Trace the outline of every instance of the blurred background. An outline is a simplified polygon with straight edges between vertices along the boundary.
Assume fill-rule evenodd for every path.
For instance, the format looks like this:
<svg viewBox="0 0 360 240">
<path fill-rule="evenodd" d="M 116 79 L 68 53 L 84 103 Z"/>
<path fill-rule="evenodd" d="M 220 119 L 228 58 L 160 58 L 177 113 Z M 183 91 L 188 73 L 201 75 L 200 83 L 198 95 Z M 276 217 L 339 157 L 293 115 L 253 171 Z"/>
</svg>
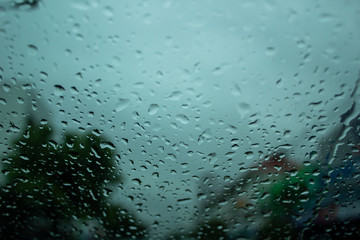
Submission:
<svg viewBox="0 0 360 240">
<path fill-rule="evenodd" d="M 360 34 L 360 6 L 356 0 L 339 1 L 226 1 L 90 1 L 0 0 L 0 185 L 0 239 L 358 239 L 360 222 L 359 151 L 360 112 L 359 108 Z"/>
</svg>

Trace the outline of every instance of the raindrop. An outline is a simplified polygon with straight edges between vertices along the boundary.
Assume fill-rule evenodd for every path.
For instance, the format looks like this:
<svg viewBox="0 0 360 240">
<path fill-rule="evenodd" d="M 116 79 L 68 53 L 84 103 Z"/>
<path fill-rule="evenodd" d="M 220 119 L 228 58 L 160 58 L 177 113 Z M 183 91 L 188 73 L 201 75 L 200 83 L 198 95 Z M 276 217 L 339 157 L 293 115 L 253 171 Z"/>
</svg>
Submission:
<svg viewBox="0 0 360 240">
<path fill-rule="evenodd" d="M 19 104 L 24 104 L 25 100 L 21 97 L 19 97 L 18 96 L 17 101 Z"/>
<path fill-rule="evenodd" d="M 250 107 L 250 105 L 244 102 L 242 102 L 237 105 L 237 110 L 239 114 L 243 117 L 248 113 L 249 113 Z"/>
<path fill-rule="evenodd" d="M 79 72 L 75 74 L 75 78 L 78 80 L 83 80 L 83 77 L 81 72 Z"/>
<path fill-rule="evenodd" d="M 116 112 L 118 112 L 122 111 L 127 108 L 130 102 L 130 100 L 128 99 L 124 99 L 120 98 L 117 103 L 116 110 L 115 108 Z"/>
<path fill-rule="evenodd" d="M 113 143 L 109 142 L 104 142 L 106 143 L 101 143 L 100 146 L 102 149 L 106 149 L 107 148 L 111 150 L 115 150 L 116 148 L 116 147 Z"/>
<path fill-rule="evenodd" d="M 148 113 L 149 115 L 153 115 L 157 113 L 159 109 L 159 105 L 157 104 L 152 104 L 149 106 Z"/>
<path fill-rule="evenodd" d="M 182 92 L 180 91 L 175 91 L 173 92 L 169 95 L 168 99 L 172 101 L 176 101 L 180 100 L 180 99 L 182 96 Z"/>
<path fill-rule="evenodd" d="M 74 86 L 73 85 L 70 89 L 72 95 L 74 95 L 79 93 L 78 89 Z"/>
<path fill-rule="evenodd" d="M 55 89 L 55 90 L 54 92 L 56 96 L 62 96 L 64 94 L 65 90 L 65 88 L 63 86 L 59 85 L 54 85 Z"/>
<path fill-rule="evenodd" d="M 38 48 L 34 45 L 30 44 L 28 45 L 27 46 L 28 54 L 31 56 L 35 56 L 37 54 L 38 50 Z"/>
<path fill-rule="evenodd" d="M 180 198 L 182 199 L 177 199 L 177 202 L 182 204 L 186 204 L 190 203 L 192 199 L 190 198 Z"/>
<path fill-rule="evenodd" d="M 233 82 L 232 84 L 233 86 L 231 90 L 231 94 L 235 96 L 240 96 L 242 93 L 241 89 L 239 85 L 237 83 Z"/>
<path fill-rule="evenodd" d="M 183 124 L 187 124 L 189 122 L 189 118 L 185 115 L 183 114 L 179 114 L 175 116 L 175 119 L 181 123 Z"/>
<path fill-rule="evenodd" d="M 133 178 L 132 181 L 134 184 L 140 186 L 142 183 L 142 181 L 138 178 Z"/>
<path fill-rule="evenodd" d="M 110 6 L 105 6 L 103 10 L 104 15 L 106 15 L 108 17 L 112 17 L 114 12 L 113 8 Z"/>
<path fill-rule="evenodd" d="M 7 102 L 4 98 L 0 98 L 0 103 L 4 105 L 8 104 L 7 103 Z"/>
<path fill-rule="evenodd" d="M 48 76 L 48 74 L 46 72 L 42 71 L 40 72 L 40 76 L 42 79 L 46 79 Z"/>
<path fill-rule="evenodd" d="M 271 56 L 275 55 L 276 51 L 276 49 L 274 47 L 270 46 L 268 47 L 267 47 L 266 51 L 266 55 Z"/>
<path fill-rule="evenodd" d="M 5 92 L 9 92 L 11 89 L 10 85 L 6 84 L 2 84 L 4 85 L 2 87 Z"/>
</svg>

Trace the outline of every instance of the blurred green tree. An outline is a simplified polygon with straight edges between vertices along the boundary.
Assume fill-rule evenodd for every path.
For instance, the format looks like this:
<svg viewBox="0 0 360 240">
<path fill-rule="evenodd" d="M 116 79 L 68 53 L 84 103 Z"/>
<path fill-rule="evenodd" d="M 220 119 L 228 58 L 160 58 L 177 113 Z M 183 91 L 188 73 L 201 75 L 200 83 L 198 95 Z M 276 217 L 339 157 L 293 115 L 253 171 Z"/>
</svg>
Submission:
<svg viewBox="0 0 360 240">
<path fill-rule="evenodd" d="M 321 180 L 317 177 L 318 169 L 316 165 L 310 165 L 310 166 L 299 168 L 301 169 L 285 172 L 279 177 L 276 182 L 270 185 L 268 191 L 270 195 L 265 200 L 260 200 L 260 210 L 266 217 L 258 235 L 259 239 L 298 239 L 303 227 L 301 224 L 308 216 L 308 212 L 312 213 L 321 188 Z"/>
<path fill-rule="evenodd" d="M 63 143 L 58 143 L 52 139 L 53 135 L 52 127 L 46 123 L 42 124 L 35 123 L 32 118 L 28 118 L 26 128 L 19 138 L 14 142 L 12 152 L 2 160 L 2 174 L 6 177 L 0 192 L 0 239 L 115 239 L 124 238 L 142 239 L 145 234 L 145 226 L 138 221 L 130 212 L 121 206 L 112 203 L 109 195 L 112 191 L 110 186 L 119 183 L 122 179 L 114 162 L 115 148 L 110 142 L 96 134 L 83 134 L 65 133 Z"/>
</svg>

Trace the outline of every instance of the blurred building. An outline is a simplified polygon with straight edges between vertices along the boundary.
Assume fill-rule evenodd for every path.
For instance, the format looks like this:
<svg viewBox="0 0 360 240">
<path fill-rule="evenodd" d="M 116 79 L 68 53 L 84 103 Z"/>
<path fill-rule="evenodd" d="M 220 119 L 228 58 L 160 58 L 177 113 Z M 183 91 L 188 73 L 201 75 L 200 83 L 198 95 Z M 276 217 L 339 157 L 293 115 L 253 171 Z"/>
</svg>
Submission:
<svg viewBox="0 0 360 240">
<path fill-rule="evenodd" d="M 266 231 L 268 232 L 274 229 L 287 235 L 300 235 L 305 228 L 304 236 L 339 237 L 339 229 L 348 229 L 340 233 L 354 237 L 359 228 L 360 207 L 360 115 L 356 115 L 348 124 L 342 124 L 320 140 L 317 147 L 308 155 L 309 159 L 300 164 L 290 160 L 283 154 L 274 154 L 269 156 L 251 167 L 239 170 L 244 173 L 228 185 L 223 186 L 223 190 L 214 194 L 210 191 L 210 197 L 204 197 L 201 203 L 205 218 L 200 221 L 209 221 L 214 218 L 226 226 L 229 236 L 240 237 L 259 238 L 259 233 Z M 203 185 L 202 190 L 206 192 Z"/>
<path fill-rule="evenodd" d="M 222 192 L 217 194 L 211 201 L 204 201 L 205 216 L 209 219 L 217 219 L 224 223 L 228 229 L 229 235 L 245 237 L 251 237 L 258 233 L 270 216 L 274 206 L 270 206 L 271 198 L 273 198 L 271 191 L 274 186 L 288 176 L 296 174 L 301 166 L 291 161 L 283 154 L 273 154 L 264 159 L 260 162 L 252 167 L 246 169 L 243 175 L 228 185 L 224 187 Z"/>
</svg>

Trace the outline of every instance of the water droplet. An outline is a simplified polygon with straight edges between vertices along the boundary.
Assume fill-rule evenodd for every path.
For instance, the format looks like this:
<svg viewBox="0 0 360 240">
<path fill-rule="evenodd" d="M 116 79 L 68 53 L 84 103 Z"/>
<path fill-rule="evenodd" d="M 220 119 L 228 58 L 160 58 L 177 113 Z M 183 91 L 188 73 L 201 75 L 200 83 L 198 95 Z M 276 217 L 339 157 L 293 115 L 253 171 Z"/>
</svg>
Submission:
<svg viewBox="0 0 360 240">
<path fill-rule="evenodd" d="M 17 101 L 19 104 L 24 104 L 25 100 L 21 97 L 19 97 L 18 96 Z"/>
<path fill-rule="evenodd" d="M 70 89 L 72 95 L 79 94 L 79 93 L 78 89 L 74 86 L 73 85 Z"/>
<path fill-rule="evenodd" d="M 42 71 L 40 72 L 40 76 L 42 79 L 46 79 L 48 76 L 48 74 L 46 72 Z"/>
<path fill-rule="evenodd" d="M 59 85 L 54 85 L 55 89 L 55 90 L 54 92 L 56 96 L 62 96 L 64 94 L 65 90 L 65 88 L 63 86 Z"/>
<path fill-rule="evenodd" d="M 182 199 L 177 199 L 177 202 L 182 204 L 186 204 L 190 202 L 191 202 L 192 199 L 190 198 L 180 198 Z"/>
<path fill-rule="evenodd" d="M 268 47 L 267 47 L 266 51 L 266 55 L 271 56 L 275 55 L 276 53 L 276 49 L 274 47 L 270 46 Z"/>
<path fill-rule="evenodd" d="M 130 102 L 130 100 L 128 99 L 119 99 L 115 110 L 117 111 L 115 112 L 119 112 L 122 111 L 127 108 Z"/>
<path fill-rule="evenodd" d="M 104 142 L 106 143 L 102 143 L 101 142 L 100 147 L 103 149 L 107 148 L 111 150 L 115 150 L 116 148 L 116 147 L 113 143 L 109 142 Z"/>
<path fill-rule="evenodd" d="M 175 116 L 175 119 L 181 123 L 183 124 L 187 124 L 189 122 L 189 118 L 186 116 L 182 114 L 179 114 Z"/>
<path fill-rule="evenodd" d="M 132 179 L 132 182 L 137 185 L 139 186 L 143 183 L 142 182 L 139 178 L 136 178 Z"/>
<path fill-rule="evenodd" d="M 1 98 L 0 99 L 0 103 L 4 105 L 8 104 L 7 103 L 7 101 L 5 99 Z"/>
<path fill-rule="evenodd" d="M 6 84 L 2 84 L 4 85 L 2 87 L 5 92 L 9 92 L 11 89 L 10 85 Z"/>
<path fill-rule="evenodd" d="M 149 115 L 153 115 L 157 113 L 159 109 L 159 105 L 157 104 L 152 104 L 149 106 L 148 113 Z"/>
<path fill-rule="evenodd" d="M 168 99 L 172 101 L 176 101 L 180 100 L 182 96 L 182 92 L 180 91 L 175 91 L 173 92 L 169 95 Z"/>
<path fill-rule="evenodd" d="M 28 50 L 28 54 L 31 56 L 35 56 L 37 54 L 38 50 L 38 48 L 34 45 L 30 44 L 27 46 Z"/>
<path fill-rule="evenodd" d="M 75 74 L 76 79 L 79 80 L 83 80 L 83 77 L 81 72 L 79 72 Z"/>
<path fill-rule="evenodd" d="M 114 12 L 113 8 L 110 6 L 105 6 L 103 11 L 104 15 L 106 15 L 108 17 L 112 17 Z"/>
<path fill-rule="evenodd" d="M 237 83 L 233 82 L 233 87 L 231 89 L 231 94 L 235 96 L 240 96 L 242 93 L 241 89 L 239 85 Z"/>
<path fill-rule="evenodd" d="M 249 113 L 250 109 L 250 105 L 244 102 L 240 102 L 237 106 L 237 110 L 239 114 L 243 117 L 247 114 Z"/>
</svg>

